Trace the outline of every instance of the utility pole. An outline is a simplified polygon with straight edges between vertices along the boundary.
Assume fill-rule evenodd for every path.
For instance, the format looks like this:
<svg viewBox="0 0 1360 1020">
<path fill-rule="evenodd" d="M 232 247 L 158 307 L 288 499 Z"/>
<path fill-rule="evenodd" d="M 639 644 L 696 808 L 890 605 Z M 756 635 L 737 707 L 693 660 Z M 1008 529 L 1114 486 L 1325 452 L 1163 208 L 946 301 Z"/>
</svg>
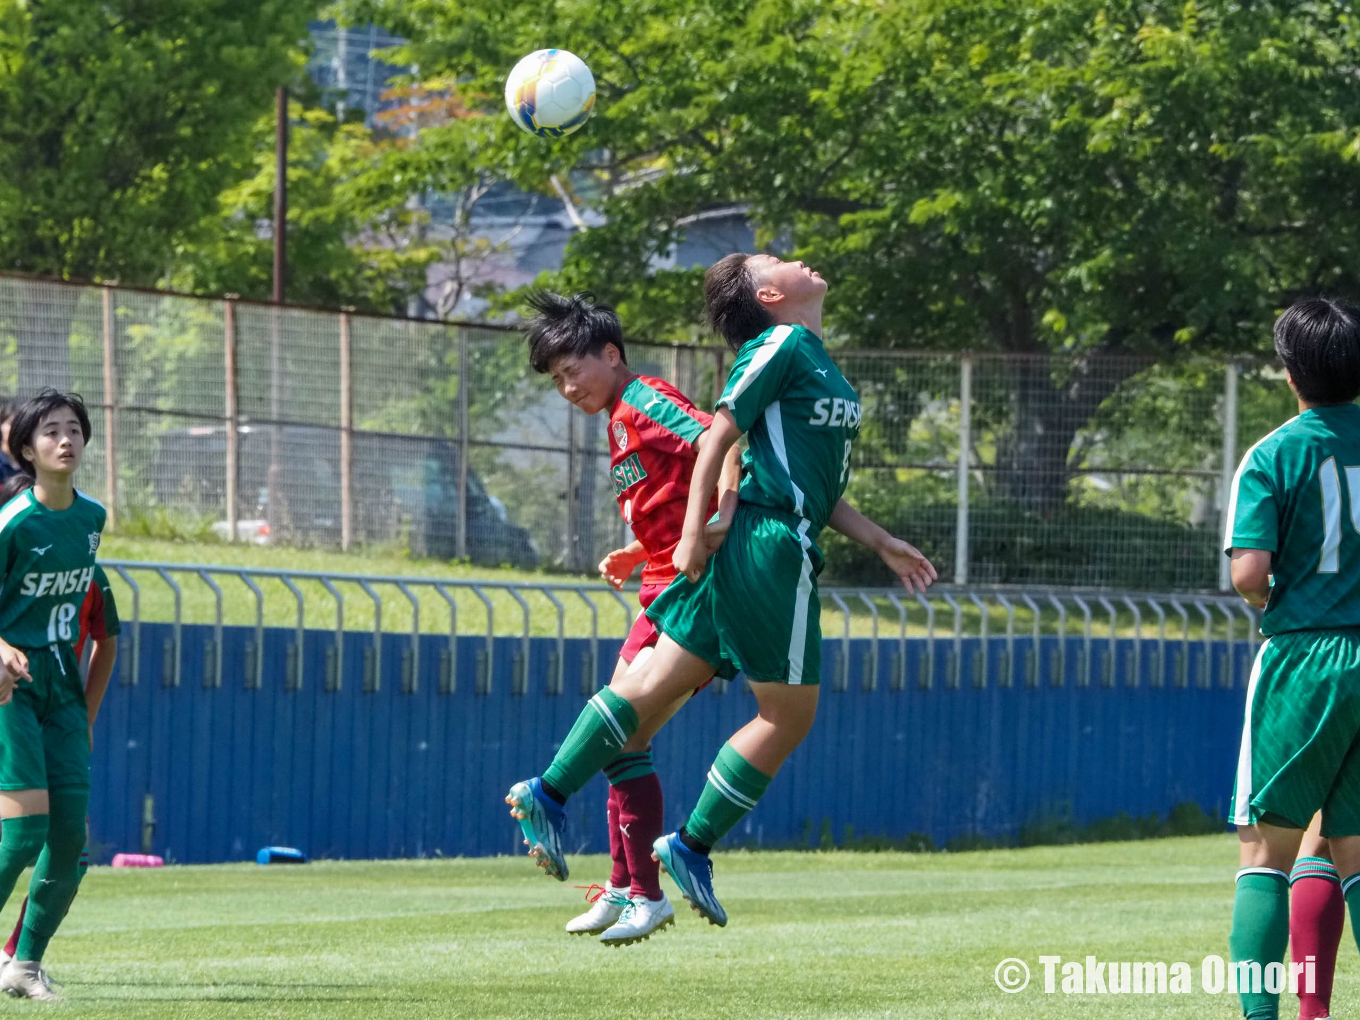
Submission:
<svg viewBox="0 0 1360 1020">
<path fill-rule="evenodd" d="M 281 475 L 282 433 L 278 423 L 281 417 L 282 334 L 282 319 L 286 280 L 287 155 L 289 130 L 288 117 L 288 88 L 280 87 L 276 95 L 276 130 L 275 134 L 276 176 L 273 217 L 273 281 L 271 325 L 270 415 L 271 419 L 270 457 L 267 475 L 267 509 L 266 516 L 271 541 L 279 536 L 279 528 L 283 518 Z"/>
</svg>

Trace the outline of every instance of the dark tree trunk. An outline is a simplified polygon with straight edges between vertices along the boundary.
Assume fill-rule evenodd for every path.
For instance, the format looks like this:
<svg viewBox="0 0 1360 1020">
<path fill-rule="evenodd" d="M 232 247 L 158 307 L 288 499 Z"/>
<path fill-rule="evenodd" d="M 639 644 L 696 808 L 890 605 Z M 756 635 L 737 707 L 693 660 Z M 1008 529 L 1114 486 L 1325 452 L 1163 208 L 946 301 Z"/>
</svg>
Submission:
<svg viewBox="0 0 1360 1020">
<path fill-rule="evenodd" d="M 1134 358 L 1104 356 L 1098 352 L 1069 363 L 1056 356 L 1027 356 L 1005 363 L 1006 386 L 1012 409 L 1011 426 L 997 446 L 998 481 L 1002 494 L 1028 510 L 1045 513 L 1058 509 L 1066 499 L 1070 470 L 1069 460 L 1073 441 L 1099 407 L 1125 381 L 1143 366 Z"/>
</svg>

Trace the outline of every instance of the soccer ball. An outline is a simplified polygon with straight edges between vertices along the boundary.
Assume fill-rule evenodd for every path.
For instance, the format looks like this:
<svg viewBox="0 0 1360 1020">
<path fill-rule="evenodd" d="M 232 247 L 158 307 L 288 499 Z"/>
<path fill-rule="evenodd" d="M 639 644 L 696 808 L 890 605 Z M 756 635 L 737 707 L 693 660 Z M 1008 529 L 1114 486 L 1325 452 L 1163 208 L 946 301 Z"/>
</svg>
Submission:
<svg viewBox="0 0 1360 1020">
<path fill-rule="evenodd" d="M 541 137 L 561 137 L 573 132 L 582 126 L 592 113 L 595 100 L 595 83 L 592 73 L 582 60 L 570 52 L 559 49 L 543 49 L 530 54 L 519 61 L 512 70 L 506 84 L 506 105 L 516 124 L 525 131 Z"/>
</svg>

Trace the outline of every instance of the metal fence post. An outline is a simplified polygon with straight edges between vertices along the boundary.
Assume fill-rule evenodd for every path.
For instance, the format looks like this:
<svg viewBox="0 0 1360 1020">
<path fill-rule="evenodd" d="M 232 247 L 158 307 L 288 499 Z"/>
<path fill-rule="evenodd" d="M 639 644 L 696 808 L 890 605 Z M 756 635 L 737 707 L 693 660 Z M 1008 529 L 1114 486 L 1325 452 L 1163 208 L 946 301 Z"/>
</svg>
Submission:
<svg viewBox="0 0 1360 1020">
<path fill-rule="evenodd" d="M 350 311 L 346 309 L 341 311 L 339 318 L 339 353 L 340 421 L 341 544 L 343 551 L 349 551 L 353 543 L 353 400 L 351 326 Z"/>
<path fill-rule="evenodd" d="M 1236 468 L 1236 459 L 1238 415 L 1238 385 L 1241 369 L 1237 362 L 1231 361 L 1225 366 L 1224 389 L 1222 467 L 1220 510 L 1220 534 L 1225 533 L 1229 523 L 1227 519 L 1230 509 L 1232 486 Z M 1219 589 L 1225 591 L 1231 588 L 1230 562 L 1227 556 L 1219 556 Z"/>
<path fill-rule="evenodd" d="M 971 419 L 972 357 L 964 354 L 960 364 L 960 405 L 956 534 L 955 584 L 967 584 L 969 555 L 969 464 L 971 449 Z"/>
<path fill-rule="evenodd" d="M 226 432 L 225 494 L 228 541 L 234 544 L 238 538 L 239 421 L 239 402 L 237 358 L 236 306 L 234 297 L 228 296 L 224 303 L 225 416 Z"/>
<path fill-rule="evenodd" d="M 106 458 L 106 525 L 109 530 L 115 529 L 118 502 L 117 483 L 116 407 L 118 396 L 115 354 L 115 330 L 113 300 L 113 290 L 106 284 L 102 289 L 104 407 L 105 454 Z"/>
<path fill-rule="evenodd" d="M 468 384 L 469 364 L 467 335 L 465 330 L 457 328 L 459 351 L 458 357 L 459 373 L 458 411 L 459 415 L 458 436 L 458 448 L 459 454 L 456 533 L 457 537 L 457 554 L 460 559 L 466 559 L 468 555 L 467 531 L 468 487 L 469 466 L 468 462 L 469 444 L 469 391 Z"/>
</svg>

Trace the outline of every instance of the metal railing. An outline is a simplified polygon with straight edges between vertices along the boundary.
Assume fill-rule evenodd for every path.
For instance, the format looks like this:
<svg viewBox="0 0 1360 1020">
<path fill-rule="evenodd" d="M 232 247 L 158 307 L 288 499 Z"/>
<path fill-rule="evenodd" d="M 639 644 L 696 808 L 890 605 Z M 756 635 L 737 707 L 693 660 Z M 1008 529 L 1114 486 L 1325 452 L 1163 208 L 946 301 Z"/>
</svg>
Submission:
<svg viewBox="0 0 1360 1020">
<path fill-rule="evenodd" d="M 1258 643 L 1259 614 L 1234 597 L 1047 588 L 964 588 L 942 585 L 914 597 L 899 589 L 822 588 L 824 642 L 834 649 L 835 665 L 827 684 L 833 691 L 849 689 L 854 638 L 871 637 L 860 685 L 872 690 L 879 682 L 881 654 L 891 656 L 890 687 L 905 690 L 914 671 L 918 687 L 934 685 L 941 655 L 945 685 L 958 688 L 967 674 L 973 686 L 1038 686 L 1042 675 L 1081 686 L 1141 684 L 1147 642 L 1156 642 L 1147 682 L 1186 686 L 1194 658 L 1199 657 L 1198 684 L 1236 685 Z M 130 591 L 130 611 L 124 620 L 124 683 L 134 683 L 140 671 L 147 585 L 157 585 L 172 636 L 166 641 L 163 682 L 170 687 L 181 684 L 187 585 L 212 599 L 204 622 L 213 627 L 204 674 L 205 685 L 222 686 L 222 631 L 229 615 L 222 581 L 235 584 L 254 632 L 245 670 L 246 686 L 263 686 L 265 626 L 293 629 L 285 674 L 290 687 L 301 688 L 305 681 L 302 648 L 308 613 L 308 586 L 326 594 L 334 608 L 333 640 L 326 654 L 326 687 L 335 689 L 344 670 L 348 607 L 356 597 L 372 607 L 372 641 L 365 647 L 364 684 L 371 691 L 381 682 L 383 634 L 409 635 L 401 672 L 404 689 L 413 690 L 420 674 L 421 634 L 441 634 L 447 643 L 440 653 L 439 689 L 450 693 L 458 684 L 458 637 L 480 637 L 485 643 L 476 656 L 476 690 L 483 694 L 506 678 L 496 675 L 494 644 L 497 637 L 519 639 L 509 681 L 518 694 L 527 690 L 531 640 L 536 633 L 554 642 L 546 691 L 562 693 L 567 638 L 586 638 L 582 693 L 591 690 L 601 661 L 601 641 L 624 636 L 636 615 L 635 591 L 572 581 L 510 582 L 110 560 L 103 563 Z M 919 668 L 912 670 L 908 642 L 922 642 Z M 410 622 L 399 630 L 385 626 L 396 610 Z M 272 601 L 261 585 L 273 585 L 291 605 Z M 430 608 L 440 606 L 448 617 L 432 627 Z M 606 611 L 618 624 L 601 633 Z M 470 607 L 481 617 L 470 622 Z"/>
</svg>

